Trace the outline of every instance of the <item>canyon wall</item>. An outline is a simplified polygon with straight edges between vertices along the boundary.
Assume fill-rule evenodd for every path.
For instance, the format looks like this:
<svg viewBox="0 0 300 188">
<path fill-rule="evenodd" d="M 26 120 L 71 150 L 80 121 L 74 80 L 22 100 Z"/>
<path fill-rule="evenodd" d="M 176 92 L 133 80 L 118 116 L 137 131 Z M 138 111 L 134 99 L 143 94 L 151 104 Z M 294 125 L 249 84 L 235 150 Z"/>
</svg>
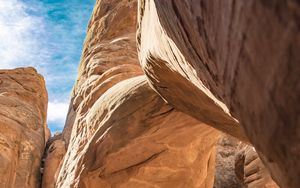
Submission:
<svg viewBox="0 0 300 188">
<path fill-rule="evenodd" d="M 140 63 L 151 85 L 169 104 L 193 117 L 242 140 L 246 138 L 252 143 L 274 178 L 281 187 L 292 187 L 296 188 L 300 186 L 300 165 L 299 161 L 300 155 L 300 85 L 299 81 L 300 69 L 299 63 L 300 35 L 300 2 L 295 0 L 254 1 L 192 0 L 172 0 L 168 1 L 158 0 L 147 1 L 139 0 L 138 25 L 138 31 L 137 35 Z"/>
<path fill-rule="evenodd" d="M 150 187 L 187 187 L 208 188 L 235 187 L 296 188 L 300 187 L 300 126 L 300 85 L 299 81 L 300 69 L 300 2 L 295 0 L 254 1 L 218 0 L 213 1 L 207 0 L 97 0 L 90 20 L 80 63 L 77 80 L 72 91 L 68 115 L 63 132 L 49 139 L 50 133 L 46 123 L 46 115 L 48 98 L 43 77 L 32 68 L 20 68 L 12 70 L 0 70 L 0 188 L 38 188 L 42 182 L 42 188 Z M 219 131 L 232 136 L 220 136 Z"/>
<path fill-rule="evenodd" d="M 38 188 L 41 182 L 40 165 L 46 141 L 50 135 L 49 129 L 47 128 L 46 121 L 46 117 L 48 97 L 43 77 L 37 73 L 35 69 L 31 68 L 20 68 L 12 70 L 0 70 L 0 188 Z"/>
<path fill-rule="evenodd" d="M 291 188 L 298 188 L 300 184 L 298 176 L 300 169 L 298 161 L 300 153 L 299 115 L 300 92 L 298 77 L 300 70 L 298 52 L 300 48 L 299 23 L 299 3 L 295 0 L 266 2 L 262 0 L 250 1 L 169 0 L 132 1 L 124 0 L 97 0 L 96 4 L 89 24 L 76 83 L 73 88 L 69 110 L 64 130 L 50 145 L 47 154 L 43 187 L 47 188 L 128 187 L 218 187 L 235 185 L 240 186 L 238 180 L 245 187 L 277 187 L 272 178 L 282 187 Z M 253 145 L 240 150 L 235 143 L 231 145 L 226 140 L 216 152 L 216 145 L 220 131 L 233 136 L 244 143 Z M 231 183 L 228 177 L 236 178 Z M 218 178 L 213 186 L 214 177 Z M 217 155 L 217 166 L 214 165 Z"/>
<path fill-rule="evenodd" d="M 56 155 L 49 155 L 46 160 L 46 166 L 45 171 L 48 175 L 44 177 L 44 187 L 59 187 L 63 188 L 74 187 L 86 188 L 103 187 L 212 187 L 214 179 L 215 146 L 219 135 L 218 131 L 168 105 L 149 85 L 138 62 L 136 43 L 136 28 L 137 2 L 125 0 L 104 0 L 97 1 L 89 25 L 81 60 L 77 81 L 73 89 L 68 116 L 61 140 L 67 144 L 67 151 L 62 160 Z M 47 164 L 55 163 L 58 170 L 47 168 Z M 55 152 L 55 142 L 49 148 L 49 153 Z M 56 184 L 51 183 L 51 179 L 56 181 Z"/>
</svg>

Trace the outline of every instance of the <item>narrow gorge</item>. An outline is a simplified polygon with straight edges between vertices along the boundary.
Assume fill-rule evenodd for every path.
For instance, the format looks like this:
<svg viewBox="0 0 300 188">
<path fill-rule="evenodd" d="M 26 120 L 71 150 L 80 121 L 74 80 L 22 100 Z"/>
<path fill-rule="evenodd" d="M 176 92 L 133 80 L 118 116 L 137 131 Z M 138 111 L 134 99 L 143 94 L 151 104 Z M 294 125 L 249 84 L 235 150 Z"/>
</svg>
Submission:
<svg viewBox="0 0 300 188">
<path fill-rule="evenodd" d="M 97 0 L 88 26 L 76 82 L 71 93 L 69 108 L 63 131 L 51 137 L 47 124 L 47 110 L 48 98 L 44 78 L 33 68 L 19 68 L 11 70 L 0 70 L 0 188 L 158 188 L 300 188 L 300 180 L 300 2 L 296 0 L 252 1 L 218 0 Z"/>
</svg>

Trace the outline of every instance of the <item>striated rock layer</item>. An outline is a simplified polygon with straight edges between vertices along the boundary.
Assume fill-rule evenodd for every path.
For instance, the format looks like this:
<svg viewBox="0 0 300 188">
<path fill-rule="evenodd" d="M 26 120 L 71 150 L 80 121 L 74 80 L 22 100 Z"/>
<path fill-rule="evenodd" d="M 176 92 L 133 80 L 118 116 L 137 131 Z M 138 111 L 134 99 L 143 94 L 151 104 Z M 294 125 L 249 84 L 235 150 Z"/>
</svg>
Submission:
<svg viewBox="0 0 300 188">
<path fill-rule="evenodd" d="M 52 159 L 47 157 L 45 171 L 47 171 L 47 163 L 54 163 L 57 169 L 50 169 L 48 179 L 56 179 L 55 174 L 58 174 L 55 186 L 61 188 L 77 187 L 81 188 L 106 187 L 194 187 L 209 188 L 213 186 L 214 175 L 215 147 L 218 137 L 218 131 L 181 112 L 176 110 L 165 102 L 150 86 L 139 65 L 136 46 L 136 24 L 137 2 L 125 0 L 103 0 L 97 2 L 89 25 L 84 47 L 77 81 L 74 87 L 68 116 L 62 136 L 62 140 L 66 142 L 67 150 L 61 163 L 55 155 Z"/>
<path fill-rule="evenodd" d="M 278 0 L 270 1 L 239 1 L 231 0 L 227 1 L 193 0 L 182 1 L 178 0 L 165 1 L 161 0 L 139 0 L 138 25 L 138 31 L 137 36 L 139 48 L 139 58 L 143 69 L 149 80 L 151 85 L 165 100 L 176 108 L 216 128 L 243 140 L 247 139 L 237 121 L 231 118 L 233 116 L 239 121 L 251 143 L 253 144 L 277 183 L 282 187 L 300 188 L 300 162 L 300 123 L 299 119 L 300 109 L 300 85 L 299 81 L 300 69 L 299 63 L 300 35 L 300 1 L 292 0 L 282 1 Z"/>
<path fill-rule="evenodd" d="M 12 70 L 0 70 L 0 188 L 38 188 L 40 184 L 40 161 L 44 151 L 45 143 L 49 136 L 49 131 L 46 125 L 46 115 L 48 98 L 43 77 L 37 73 L 35 69 L 31 68 L 20 68 Z"/>
<path fill-rule="evenodd" d="M 242 183 L 244 187 L 251 188 L 279 188 L 277 184 L 275 183 L 270 175 L 270 174 L 263 164 L 255 150 L 252 146 L 248 146 L 241 144 L 238 150 L 240 150 L 239 151 L 235 157 L 236 157 L 235 162 L 235 171 L 238 177 Z"/>
</svg>

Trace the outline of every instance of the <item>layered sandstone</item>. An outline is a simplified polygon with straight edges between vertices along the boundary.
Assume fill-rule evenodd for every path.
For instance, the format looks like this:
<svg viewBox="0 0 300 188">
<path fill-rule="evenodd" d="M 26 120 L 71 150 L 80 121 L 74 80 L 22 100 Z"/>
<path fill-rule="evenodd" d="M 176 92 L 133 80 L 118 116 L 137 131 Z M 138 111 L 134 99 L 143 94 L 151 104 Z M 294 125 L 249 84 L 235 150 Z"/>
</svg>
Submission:
<svg viewBox="0 0 300 188">
<path fill-rule="evenodd" d="M 242 183 L 244 187 L 251 188 L 279 188 L 279 186 L 275 183 L 270 175 L 269 171 L 266 169 L 255 150 L 252 146 L 241 145 L 241 147 L 239 147 L 239 153 L 237 153 L 235 161 L 235 171 L 238 177 Z"/>
<path fill-rule="evenodd" d="M 26 188 L 38 188 L 40 184 L 40 163 L 44 149 L 46 140 L 49 135 L 49 131 L 46 125 L 46 120 L 47 102 L 48 98 L 43 77 L 37 73 L 35 69 L 31 68 L 20 68 L 12 70 L 0 70 L 0 155 L 0 188 L 15 188 L 19 187 Z"/>
<path fill-rule="evenodd" d="M 280 188 L 273 180 L 269 172 L 264 165 L 253 147 L 245 144 L 238 140 L 230 136 L 226 135 L 222 135 L 219 140 L 217 145 L 216 156 L 215 177 L 214 188 L 221 188 L 225 187 L 236 188 L 240 188 L 244 187 L 251 188 Z"/>
<path fill-rule="evenodd" d="M 137 2 L 125 0 L 103 0 L 97 2 L 89 25 L 80 65 L 78 78 L 73 90 L 69 112 L 62 137 L 68 147 L 62 162 L 58 162 L 58 157 L 53 157 L 56 169 L 51 169 L 48 178 L 56 179 L 55 174 L 59 175 L 54 186 L 61 188 L 76 187 L 84 188 L 103 187 L 202 187 L 208 188 L 213 186 L 214 176 L 215 147 L 218 137 L 218 131 L 168 105 L 150 86 L 139 65 L 136 46 L 136 26 Z M 47 160 L 51 164 L 51 159 Z"/>
<path fill-rule="evenodd" d="M 149 80 L 151 85 L 165 100 L 176 108 L 216 128 L 243 140 L 249 139 L 256 149 L 279 185 L 283 187 L 292 187 L 296 188 L 300 186 L 299 176 L 300 172 L 300 128 L 299 123 L 300 105 L 300 85 L 299 81 L 300 69 L 299 63 L 300 35 L 300 6 L 299 1 L 293 0 L 282 1 L 278 0 L 272 1 L 231 1 L 189 0 L 185 1 L 177 0 L 168 1 L 158 0 L 147 1 L 139 0 L 138 25 L 137 41 L 139 46 L 139 58 L 143 69 Z M 242 133 L 244 128 L 246 134 Z"/>
</svg>

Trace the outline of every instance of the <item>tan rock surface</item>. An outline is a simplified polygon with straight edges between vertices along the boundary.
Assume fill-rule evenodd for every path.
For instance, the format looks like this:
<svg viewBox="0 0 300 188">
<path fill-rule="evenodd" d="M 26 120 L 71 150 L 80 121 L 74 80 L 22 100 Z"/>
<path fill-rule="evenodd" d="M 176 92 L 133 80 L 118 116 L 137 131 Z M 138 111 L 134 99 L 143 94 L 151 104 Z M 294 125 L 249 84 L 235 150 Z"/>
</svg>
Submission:
<svg viewBox="0 0 300 188">
<path fill-rule="evenodd" d="M 135 37 L 136 33 L 136 1 L 118 0 L 114 1 L 104 0 L 97 1 L 89 25 L 79 71 L 78 79 L 74 87 L 69 111 L 63 136 L 68 146 L 61 169 L 59 171 L 56 187 L 61 188 L 77 187 L 81 188 L 106 187 L 202 187 L 209 188 L 213 186 L 214 172 L 215 145 L 218 138 L 218 131 L 181 112 L 166 104 L 150 87 L 142 71 L 138 62 Z"/>
<path fill-rule="evenodd" d="M 190 0 L 184 1 L 178 0 L 168 1 L 156 0 L 150 1 L 140 0 L 138 17 L 139 25 L 137 37 L 139 46 L 139 57 L 142 67 L 151 83 L 152 87 L 169 103 L 177 109 L 181 110 L 200 120 L 240 139 L 247 139 L 239 125 L 231 117 L 235 117 L 244 129 L 249 139 L 256 149 L 264 155 L 263 159 L 276 181 L 283 187 L 300 187 L 300 162 L 300 128 L 299 123 L 300 105 L 300 85 L 299 81 L 300 69 L 299 63 L 300 35 L 299 30 L 300 6 L 299 1 L 294 0 L 280 1 L 231 1 Z"/>
<path fill-rule="evenodd" d="M 66 145 L 64 140 L 63 142 L 62 136 L 63 135 L 59 134 L 54 136 L 48 140 L 45 150 L 45 157 L 43 173 L 42 180 L 42 188 L 55 188 L 55 184 L 57 179 L 58 173 L 63 161 L 63 158 L 66 152 Z"/>
<path fill-rule="evenodd" d="M 74 123 L 79 106 L 83 105 L 80 107 L 83 114 L 103 93 L 115 84 L 122 80 L 142 74 L 142 71 L 138 62 L 135 37 L 136 27 L 136 1 L 116 0 L 112 1 L 104 0 L 100 1 L 98 0 L 95 5 L 93 14 L 90 21 L 79 68 L 78 79 L 73 89 L 71 101 L 65 127 L 63 132 L 63 136 L 67 144 L 68 144 L 71 135 L 72 127 Z"/>
<path fill-rule="evenodd" d="M 150 88 L 144 76 L 128 79 L 117 84 L 100 97 L 87 114 L 75 120 L 70 144 L 60 174 L 58 181 L 58 187 L 79 187 L 81 188 L 106 187 L 212 187 L 214 170 L 215 145 L 218 135 L 217 131 L 182 113 L 176 111 L 171 107 L 165 104 L 163 100 Z"/>
<path fill-rule="evenodd" d="M 20 68 L 12 70 L 0 70 L 0 153 L 0 188 L 38 188 L 40 184 L 40 163 L 45 145 L 45 136 L 47 137 L 48 129 L 46 125 L 47 97 L 47 93 L 43 77 L 37 73 L 35 69 L 31 68 Z"/>
</svg>

